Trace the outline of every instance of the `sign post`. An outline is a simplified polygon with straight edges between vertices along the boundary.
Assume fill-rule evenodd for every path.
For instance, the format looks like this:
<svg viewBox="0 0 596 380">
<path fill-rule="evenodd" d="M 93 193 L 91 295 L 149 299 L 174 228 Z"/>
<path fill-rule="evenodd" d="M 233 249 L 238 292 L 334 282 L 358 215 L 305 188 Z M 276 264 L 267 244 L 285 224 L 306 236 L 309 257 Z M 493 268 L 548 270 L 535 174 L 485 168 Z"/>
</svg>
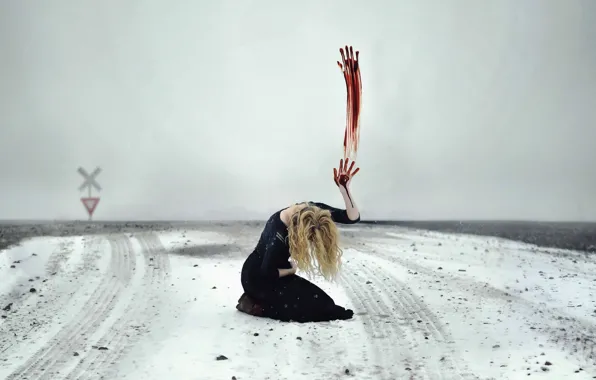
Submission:
<svg viewBox="0 0 596 380">
<path fill-rule="evenodd" d="M 98 167 L 89 175 L 86 170 L 79 166 L 78 171 L 83 177 L 84 179 L 83 185 L 79 186 L 79 191 L 83 191 L 86 187 L 88 191 L 88 197 L 82 197 L 81 200 L 88 213 L 90 222 L 92 220 L 92 216 L 99 202 L 100 198 L 92 196 L 92 187 L 96 189 L 97 191 L 101 191 L 101 187 L 96 180 L 96 178 L 102 170 Z"/>
</svg>

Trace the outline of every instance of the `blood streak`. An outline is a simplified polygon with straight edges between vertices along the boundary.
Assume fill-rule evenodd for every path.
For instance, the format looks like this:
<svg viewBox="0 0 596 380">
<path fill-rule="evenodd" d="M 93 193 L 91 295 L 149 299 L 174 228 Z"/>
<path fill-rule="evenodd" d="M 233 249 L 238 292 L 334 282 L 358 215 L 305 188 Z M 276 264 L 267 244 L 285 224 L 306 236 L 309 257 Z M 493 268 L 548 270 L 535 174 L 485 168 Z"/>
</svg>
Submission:
<svg viewBox="0 0 596 380">
<path fill-rule="evenodd" d="M 354 52 L 352 47 L 345 46 L 345 49 L 340 47 L 340 52 L 343 64 L 338 61 L 337 63 L 343 73 L 346 85 L 347 93 L 346 118 L 346 127 L 344 135 L 344 159 L 349 158 L 355 161 L 359 143 L 360 132 L 359 128 L 360 118 L 362 87 L 359 59 L 359 51 Z"/>
</svg>

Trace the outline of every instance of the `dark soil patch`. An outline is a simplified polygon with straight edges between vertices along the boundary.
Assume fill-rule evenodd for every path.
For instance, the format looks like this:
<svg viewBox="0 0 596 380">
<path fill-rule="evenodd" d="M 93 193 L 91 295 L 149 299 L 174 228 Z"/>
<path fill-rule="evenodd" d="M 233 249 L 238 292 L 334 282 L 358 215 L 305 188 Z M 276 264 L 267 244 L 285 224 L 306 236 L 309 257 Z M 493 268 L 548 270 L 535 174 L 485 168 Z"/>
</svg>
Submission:
<svg viewBox="0 0 596 380">
<path fill-rule="evenodd" d="M 243 249 L 237 245 L 233 244 L 206 244 L 204 245 L 191 245 L 169 251 L 172 254 L 193 257 L 198 258 L 211 257 L 219 255 L 229 255 L 230 253 L 237 252 Z"/>
</svg>

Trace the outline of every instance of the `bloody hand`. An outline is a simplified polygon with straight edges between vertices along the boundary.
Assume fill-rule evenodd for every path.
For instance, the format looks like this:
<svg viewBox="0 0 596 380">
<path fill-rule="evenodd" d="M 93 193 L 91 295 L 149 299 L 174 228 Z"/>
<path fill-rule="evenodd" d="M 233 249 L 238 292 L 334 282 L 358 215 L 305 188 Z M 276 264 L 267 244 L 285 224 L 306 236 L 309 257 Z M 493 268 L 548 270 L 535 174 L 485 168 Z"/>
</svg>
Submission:
<svg viewBox="0 0 596 380">
<path fill-rule="evenodd" d="M 334 181 L 338 187 L 341 186 L 347 189 L 352 178 L 359 172 L 360 168 L 356 168 L 354 171 L 355 161 L 352 162 L 348 169 L 349 158 L 345 158 L 345 163 L 343 159 L 340 160 L 339 168 L 333 168 L 334 177 Z"/>
</svg>

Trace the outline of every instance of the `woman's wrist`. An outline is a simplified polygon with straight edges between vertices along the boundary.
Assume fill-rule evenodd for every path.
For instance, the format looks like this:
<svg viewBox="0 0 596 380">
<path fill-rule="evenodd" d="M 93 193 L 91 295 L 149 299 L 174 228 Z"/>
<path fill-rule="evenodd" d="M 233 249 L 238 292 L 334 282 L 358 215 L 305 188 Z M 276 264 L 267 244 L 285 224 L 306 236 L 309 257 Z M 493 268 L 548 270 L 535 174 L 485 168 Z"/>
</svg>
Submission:
<svg viewBox="0 0 596 380">
<path fill-rule="evenodd" d="M 280 279 L 282 277 L 283 277 L 297 273 L 295 268 L 283 269 L 279 268 L 281 269 L 278 269 Z"/>
</svg>

